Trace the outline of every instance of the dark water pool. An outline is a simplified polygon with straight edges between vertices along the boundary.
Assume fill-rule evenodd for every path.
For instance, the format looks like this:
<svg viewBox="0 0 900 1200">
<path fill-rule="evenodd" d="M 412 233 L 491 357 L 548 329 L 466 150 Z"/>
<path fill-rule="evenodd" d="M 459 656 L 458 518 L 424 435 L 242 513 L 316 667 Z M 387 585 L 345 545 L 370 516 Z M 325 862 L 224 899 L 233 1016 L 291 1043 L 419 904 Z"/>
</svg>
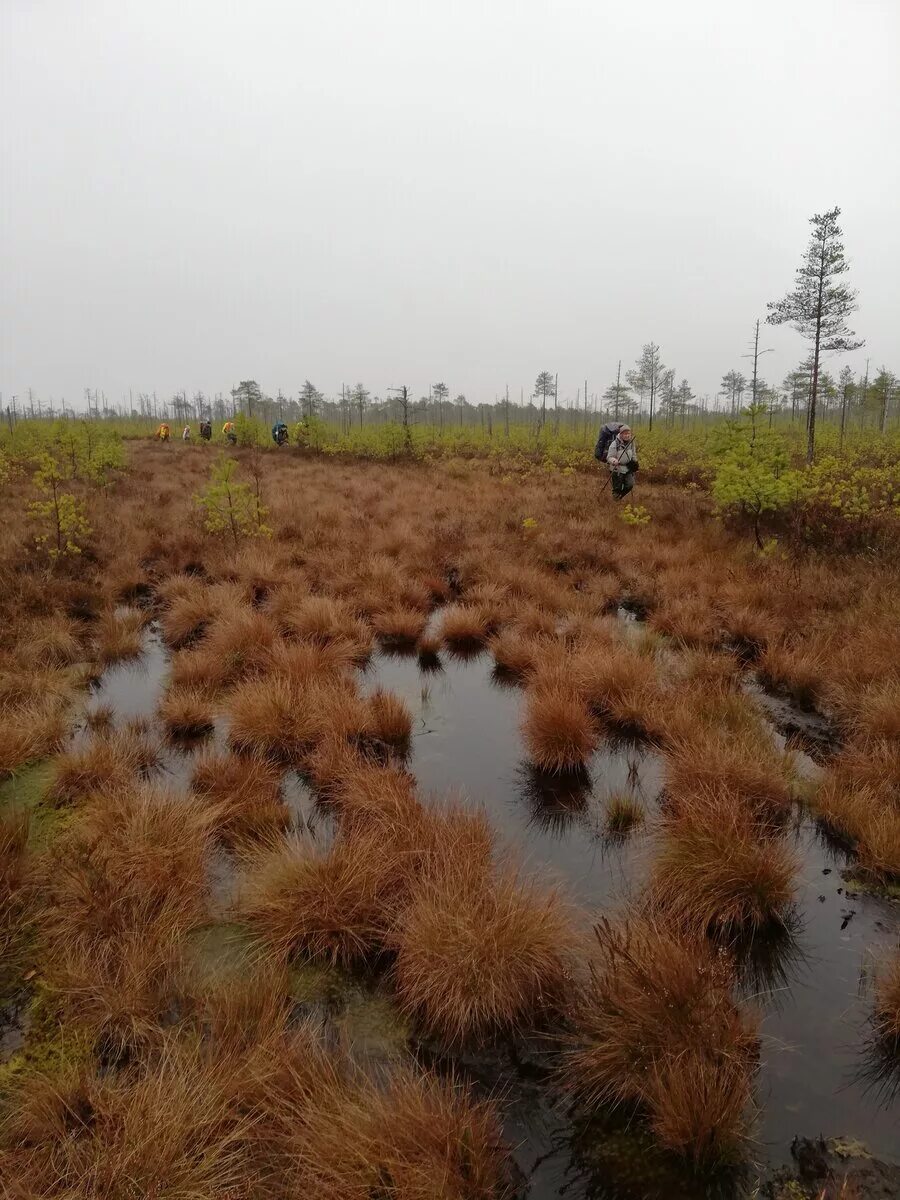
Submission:
<svg viewBox="0 0 900 1200">
<path fill-rule="evenodd" d="M 519 731 L 521 692 L 498 679 L 487 654 L 464 660 L 443 656 L 440 669 L 423 670 L 417 658 L 378 654 L 362 677 L 363 688 L 384 686 L 406 698 L 415 720 L 411 762 L 423 799 L 455 793 L 485 807 L 503 840 L 517 850 L 530 869 L 559 882 L 574 902 L 592 912 L 616 912 L 639 890 L 646 876 L 663 777 L 662 759 L 647 748 L 625 742 L 604 744 L 593 757 L 585 778 L 550 787 L 527 767 Z M 795 937 L 744 979 L 744 994 L 762 1013 L 763 1053 L 758 1085 L 760 1110 L 754 1155 L 761 1165 L 787 1161 L 793 1136 L 842 1135 L 861 1139 L 879 1157 L 900 1162 L 900 1126 L 887 1089 L 875 1085 L 866 1051 L 873 965 L 898 939 L 900 909 L 887 901 L 846 891 L 841 853 L 829 847 L 808 817 L 798 817 L 791 834 L 802 863 Z M 463 1066 L 488 1089 L 502 1089 L 507 1105 L 506 1129 L 523 1175 L 521 1194 L 539 1200 L 561 1197 L 675 1196 L 670 1180 L 632 1191 L 584 1169 L 566 1114 L 553 1106 L 539 1066 L 530 1067 L 511 1055 Z M 132 719 L 151 720 L 168 678 L 168 654 L 151 626 L 140 661 L 111 667 L 95 689 L 88 706 L 111 705 L 117 725 Z M 298 824 L 315 836 L 327 836 L 327 826 L 299 775 L 285 776 L 284 793 Z M 623 839 L 608 836 L 605 805 L 612 795 L 631 795 L 643 808 L 646 822 Z M 163 772 L 173 786 L 187 787 L 194 753 L 170 747 L 163 757 Z M 223 744 L 227 729 L 219 722 L 213 738 Z M 227 864 L 217 863 L 213 870 L 227 875 Z"/>
<path fill-rule="evenodd" d="M 796 936 L 768 966 L 748 975 L 743 990 L 762 1012 L 763 1060 L 758 1089 L 761 1112 L 757 1132 L 757 1157 L 763 1162 L 787 1161 L 793 1136 L 842 1135 L 863 1139 L 874 1154 L 891 1160 L 900 1158 L 900 1127 L 896 1108 L 868 1080 L 866 1050 L 873 964 L 897 940 L 900 914 L 895 904 L 865 895 L 848 895 L 841 873 L 844 856 L 828 847 L 809 818 L 798 818 L 792 834 L 801 863 Z M 445 657 L 441 671 L 422 672 L 416 659 L 380 655 L 370 669 L 370 679 L 406 697 L 416 721 L 411 762 L 423 795 L 457 790 L 486 807 L 501 835 L 522 849 L 532 867 L 563 880 L 575 901 L 596 911 L 616 910 L 641 885 L 649 858 L 651 831 L 636 831 L 622 843 L 610 842 L 604 832 L 604 803 L 612 793 L 630 792 L 644 804 L 651 825 L 662 783 L 662 764 L 652 752 L 625 745 L 601 747 L 589 764 L 590 784 L 575 798 L 542 793 L 524 763 L 519 730 L 521 692 L 497 684 L 488 655 L 464 662 Z M 524 1141 L 522 1164 L 552 1150 L 561 1131 L 559 1121 L 532 1094 L 533 1112 L 524 1101 L 518 1107 L 516 1132 Z M 529 1194 L 536 1197 L 579 1194 L 563 1149 L 536 1170 Z"/>
</svg>

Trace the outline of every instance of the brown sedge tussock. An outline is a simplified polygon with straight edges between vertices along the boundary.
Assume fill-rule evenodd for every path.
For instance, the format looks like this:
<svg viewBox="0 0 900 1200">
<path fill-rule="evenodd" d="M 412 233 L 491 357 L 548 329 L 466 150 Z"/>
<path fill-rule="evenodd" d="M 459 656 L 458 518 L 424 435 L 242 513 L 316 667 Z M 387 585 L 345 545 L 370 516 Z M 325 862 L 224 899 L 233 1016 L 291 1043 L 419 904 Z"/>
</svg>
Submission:
<svg viewBox="0 0 900 1200">
<path fill-rule="evenodd" d="M 644 1110 L 662 1146 L 700 1162 L 734 1161 L 742 1152 L 758 1048 L 755 1023 L 735 1005 L 732 993 L 733 979 L 726 960 L 701 939 L 682 938 L 654 922 L 635 920 L 618 926 L 603 920 L 595 928 L 596 942 L 587 979 L 578 989 L 572 1011 L 572 1044 L 563 1064 L 563 1081 L 588 1108 L 610 1104 L 635 1105 Z"/>
<path fill-rule="evenodd" d="M 393 977 L 401 1005 L 428 1033 L 451 1045 L 476 1041 L 502 1032 L 532 1028 L 563 1001 L 574 964 L 574 941 L 568 911 L 556 892 L 541 890 L 509 866 L 493 870 L 479 856 L 457 854 L 447 863 L 438 862 L 413 888 L 409 905 L 399 920 L 394 937 L 397 953 Z"/>
</svg>

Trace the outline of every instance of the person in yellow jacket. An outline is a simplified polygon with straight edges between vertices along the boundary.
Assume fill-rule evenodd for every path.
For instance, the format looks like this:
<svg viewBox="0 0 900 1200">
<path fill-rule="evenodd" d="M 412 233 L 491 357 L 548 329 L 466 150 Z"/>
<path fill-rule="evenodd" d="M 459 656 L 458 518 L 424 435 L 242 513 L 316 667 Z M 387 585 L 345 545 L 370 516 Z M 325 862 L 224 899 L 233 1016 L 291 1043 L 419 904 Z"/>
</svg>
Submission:
<svg viewBox="0 0 900 1200">
<path fill-rule="evenodd" d="M 222 431 L 225 438 L 231 445 L 236 444 L 236 436 L 234 422 L 232 421 L 226 421 L 223 426 L 223 430 Z"/>
<path fill-rule="evenodd" d="M 156 432 L 155 436 L 159 441 L 168 442 L 170 435 L 170 426 L 166 423 L 161 423 Z"/>
</svg>

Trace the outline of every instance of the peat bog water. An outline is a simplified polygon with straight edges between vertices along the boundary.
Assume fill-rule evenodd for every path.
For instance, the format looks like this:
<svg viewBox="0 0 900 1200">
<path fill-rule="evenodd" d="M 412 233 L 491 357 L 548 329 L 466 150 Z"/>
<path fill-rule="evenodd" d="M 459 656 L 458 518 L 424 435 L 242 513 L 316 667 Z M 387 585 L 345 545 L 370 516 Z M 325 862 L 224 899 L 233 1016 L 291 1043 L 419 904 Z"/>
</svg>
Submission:
<svg viewBox="0 0 900 1200">
<path fill-rule="evenodd" d="M 662 760 L 650 749 L 630 742 L 603 743 L 579 782 L 546 782 L 527 766 L 519 733 L 521 690 L 500 680 L 488 653 L 466 658 L 445 655 L 427 670 L 415 656 L 377 653 L 361 677 L 364 690 L 382 686 L 404 696 L 414 716 L 411 762 L 422 799 L 457 795 L 484 806 L 501 837 L 541 879 L 558 882 L 565 894 L 588 912 L 616 913 L 640 889 L 650 863 L 654 821 L 663 787 Z M 900 904 L 848 891 L 841 873 L 845 855 L 827 843 L 810 817 L 798 814 L 791 832 L 801 862 L 796 926 L 791 937 L 745 975 L 743 994 L 761 1010 L 763 1042 L 757 1092 L 761 1112 L 755 1132 L 755 1160 L 763 1167 L 789 1161 L 793 1137 L 840 1136 L 859 1139 L 879 1158 L 900 1163 L 900 1124 L 890 1085 L 867 1054 L 872 967 L 898 939 Z M 492 1060 L 455 1062 L 453 1066 L 486 1090 L 499 1092 L 506 1101 L 506 1135 L 516 1148 L 521 1197 L 549 1200 L 553 1197 L 690 1197 L 697 1193 L 664 1178 L 654 1188 L 643 1171 L 633 1187 L 619 1187 L 586 1167 L 564 1108 L 553 1104 L 541 1064 L 542 1047 L 526 1063 L 514 1047 Z M 94 688 L 88 706 L 110 705 L 117 726 L 134 719 L 151 721 L 168 676 L 168 653 L 151 625 L 140 660 L 111 666 Z M 308 789 L 294 772 L 285 776 L 284 793 L 299 826 L 316 837 L 328 827 Z M 631 795 L 642 805 L 647 820 L 626 837 L 610 838 L 605 827 L 605 803 L 611 795 Z M 784 744 L 776 725 L 802 731 L 807 718 L 749 685 L 772 724 L 774 740 Z M 163 760 L 163 782 L 186 788 L 195 751 L 172 749 Z M 226 906 L 234 875 L 225 855 L 212 868 L 214 891 Z M 219 722 L 211 739 L 224 747 L 227 726 Z"/>
</svg>

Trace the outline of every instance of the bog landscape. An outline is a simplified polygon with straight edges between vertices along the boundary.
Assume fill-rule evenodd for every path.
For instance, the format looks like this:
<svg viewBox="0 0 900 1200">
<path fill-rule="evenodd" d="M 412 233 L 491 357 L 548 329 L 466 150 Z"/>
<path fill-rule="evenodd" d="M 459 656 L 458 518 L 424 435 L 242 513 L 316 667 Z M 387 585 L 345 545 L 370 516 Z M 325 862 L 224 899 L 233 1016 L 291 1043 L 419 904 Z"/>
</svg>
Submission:
<svg viewBox="0 0 900 1200">
<path fill-rule="evenodd" d="M 0 1174 L 8 1197 L 292 1197 L 486 1200 L 503 1197 L 873 1196 L 894 1194 L 900 1054 L 900 559 L 900 438 L 889 412 L 891 375 L 823 392 L 810 463 L 809 381 L 798 372 L 800 402 L 739 379 L 723 414 L 675 402 L 662 386 L 653 425 L 631 405 L 640 466 L 636 491 L 616 502 L 593 455 L 598 423 L 616 412 L 554 407 L 552 392 L 525 405 L 451 406 L 441 384 L 424 400 L 324 401 L 311 384 L 296 402 L 242 383 L 223 413 L 182 397 L 153 414 L 10 419 L 3 436 L 0 884 Z M 621 408 L 649 383 L 640 365 L 608 398 Z M 274 445 L 269 426 L 285 417 L 287 445 Z M 214 425 L 209 444 L 196 435 L 207 410 Z"/>
</svg>

